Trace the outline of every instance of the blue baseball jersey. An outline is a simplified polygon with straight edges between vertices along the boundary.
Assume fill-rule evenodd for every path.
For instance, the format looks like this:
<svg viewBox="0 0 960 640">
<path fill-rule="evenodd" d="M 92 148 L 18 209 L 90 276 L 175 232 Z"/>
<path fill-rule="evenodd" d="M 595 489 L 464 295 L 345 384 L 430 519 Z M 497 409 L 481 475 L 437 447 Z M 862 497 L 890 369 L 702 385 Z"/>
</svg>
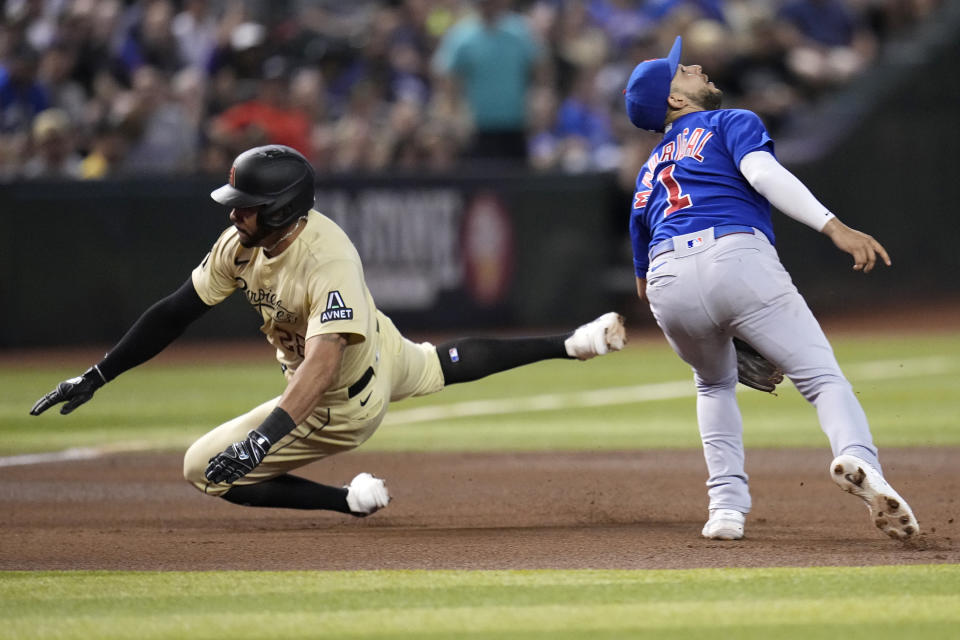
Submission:
<svg viewBox="0 0 960 640">
<path fill-rule="evenodd" d="M 633 247 L 635 274 L 644 279 L 649 265 L 648 249 L 662 240 L 720 225 L 747 225 L 761 230 L 773 244 L 774 239 L 769 202 L 752 187 L 739 170 L 740 161 L 748 153 L 761 150 L 773 153 L 773 143 L 758 115 L 746 110 L 726 109 L 690 113 L 675 120 L 638 174 L 630 221 L 630 230 Z"/>
</svg>

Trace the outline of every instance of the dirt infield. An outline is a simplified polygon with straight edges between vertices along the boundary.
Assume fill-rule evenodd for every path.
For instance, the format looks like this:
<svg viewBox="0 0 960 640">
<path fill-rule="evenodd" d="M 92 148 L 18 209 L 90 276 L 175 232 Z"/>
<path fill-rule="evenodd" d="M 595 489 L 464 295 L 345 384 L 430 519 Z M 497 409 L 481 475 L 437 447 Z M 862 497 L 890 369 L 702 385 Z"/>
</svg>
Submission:
<svg viewBox="0 0 960 640">
<path fill-rule="evenodd" d="M 200 494 L 180 479 L 180 457 L 172 454 L 117 454 L 98 459 L 0 468 L 0 570 L 404 569 L 676 568 L 959 563 L 960 549 L 954 539 L 960 535 L 960 477 L 956 472 L 958 449 L 887 449 L 883 453 L 887 475 L 910 501 L 925 533 L 909 545 L 887 539 L 873 527 L 861 502 L 837 489 L 827 476 L 827 451 L 749 451 L 747 462 L 756 505 L 748 519 L 747 538 L 738 542 L 707 541 L 698 536 L 706 513 L 705 470 L 701 455 L 694 451 L 491 454 L 386 454 L 355 452 L 306 467 L 302 475 L 333 484 L 345 483 L 358 471 L 367 470 L 387 478 L 394 500 L 388 508 L 364 520 L 332 513 L 242 508 Z"/>
</svg>

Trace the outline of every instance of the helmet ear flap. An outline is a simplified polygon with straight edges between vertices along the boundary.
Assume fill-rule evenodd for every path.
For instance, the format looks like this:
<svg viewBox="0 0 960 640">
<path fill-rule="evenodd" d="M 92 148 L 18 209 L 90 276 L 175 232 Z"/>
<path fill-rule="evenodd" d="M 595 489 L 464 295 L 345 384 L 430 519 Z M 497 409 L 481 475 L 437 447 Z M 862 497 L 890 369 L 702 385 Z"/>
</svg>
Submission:
<svg viewBox="0 0 960 640">
<path fill-rule="evenodd" d="M 305 214 L 314 206 L 314 178 L 312 170 L 309 170 L 301 179 L 288 186 L 273 202 L 269 203 L 259 211 L 257 220 L 259 225 L 274 229 L 284 227 Z"/>
<path fill-rule="evenodd" d="M 292 218 L 293 203 L 289 203 L 282 206 L 278 209 L 268 206 L 262 207 L 258 213 L 258 225 L 262 227 L 274 228 L 278 228 L 290 222 Z"/>
</svg>

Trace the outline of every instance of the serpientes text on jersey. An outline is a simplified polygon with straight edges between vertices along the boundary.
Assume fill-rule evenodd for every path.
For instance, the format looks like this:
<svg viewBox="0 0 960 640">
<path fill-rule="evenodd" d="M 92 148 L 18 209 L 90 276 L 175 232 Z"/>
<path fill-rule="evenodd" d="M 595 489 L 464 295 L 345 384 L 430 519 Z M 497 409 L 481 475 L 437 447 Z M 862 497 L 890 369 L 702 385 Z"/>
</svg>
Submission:
<svg viewBox="0 0 960 640">
<path fill-rule="evenodd" d="M 273 290 L 265 290 L 261 288 L 255 291 L 249 288 L 245 280 L 237 275 L 235 279 L 239 289 L 255 309 L 260 312 L 264 322 L 271 318 L 278 323 L 294 324 L 298 323 L 298 315 L 284 306 L 282 301 Z"/>
</svg>

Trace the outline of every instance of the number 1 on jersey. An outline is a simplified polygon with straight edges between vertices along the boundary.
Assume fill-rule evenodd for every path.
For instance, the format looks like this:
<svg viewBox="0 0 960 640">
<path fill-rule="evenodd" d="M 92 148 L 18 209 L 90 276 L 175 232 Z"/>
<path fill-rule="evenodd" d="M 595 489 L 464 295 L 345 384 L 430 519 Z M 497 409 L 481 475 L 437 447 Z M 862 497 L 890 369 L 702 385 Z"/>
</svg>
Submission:
<svg viewBox="0 0 960 640">
<path fill-rule="evenodd" d="M 664 212 L 665 217 L 679 210 L 692 206 L 692 200 L 689 195 L 683 194 L 680 184 L 676 180 L 673 175 L 676 165 L 672 163 L 659 172 L 657 179 L 668 192 L 668 201 L 670 205 Z"/>
</svg>

